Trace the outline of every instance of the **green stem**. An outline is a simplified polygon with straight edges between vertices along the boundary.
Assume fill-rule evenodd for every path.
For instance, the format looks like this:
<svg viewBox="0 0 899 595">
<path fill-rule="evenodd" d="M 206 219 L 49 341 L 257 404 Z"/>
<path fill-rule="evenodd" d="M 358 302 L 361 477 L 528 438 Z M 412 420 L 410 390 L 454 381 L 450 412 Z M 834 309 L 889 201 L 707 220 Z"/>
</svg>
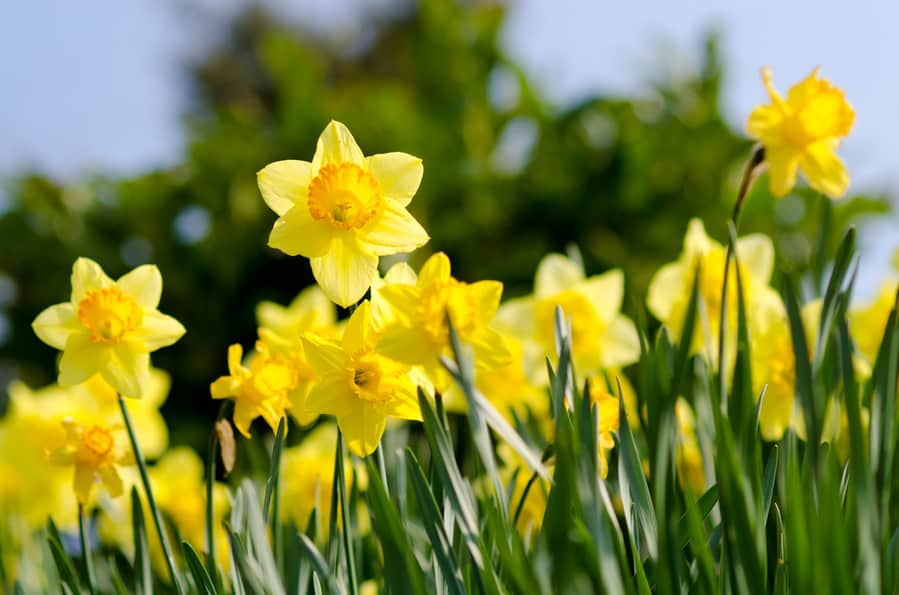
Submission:
<svg viewBox="0 0 899 595">
<path fill-rule="evenodd" d="M 123 418 L 132 447 L 136 462 L 138 466 L 147 499 L 154 521 L 163 551 L 164 556 L 171 579 L 177 593 L 181 595 L 183 591 L 176 569 L 174 558 L 162 518 L 161 514 L 156 504 L 153 494 L 145 460 L 137 440 L 124 398 L 120 394 L 119 403 Z"/>
<path fill-rule="evenodd" d="M 85 513 L 83 504 L 79 503 L 78 507 L 79 529 L 81 552 L 84 563 L 88 589 L 89 593 L 92 595 L 96 594 L 95 581 L 95 577 L 91 552 L 86 534 L 85 519 Z"/>
<path fill-rule="evenodd" d="M 206 485 L 206 522 L 207 572 L 214 582 L 217 583 L 217 570 L 215 556 L 215 539 L 214 535 L 215 531 L 214 516 L 214 488 L 216 469 L 216 459 L 218 444 L 218 437 L 214 428 L 210 433 L 207 452 Z"/>
<path fill-rule="evenodd" d="M 279 515 L 279 495 L 280 461 L 286 430 L 287 417 L 283 416 L 280 420 L 273 445 L 271 467 L 266 489 L 264 501 L 263 518 L 268 519 L 270 509 L 272 513 L 271 521 L 272 543 L 276 561 L 280 570 L 282 566 L 281 530 Z"/>
<path fill-rule="evenodd" d="M 384 454 L 383 453 L 383 445 L 380 441 L 377 450 L 377 460 L 379 471 L 385 491 L 389 491 L 388 484 L 386 467 Z"/>
<path fill-rule="evenodd" d="M 347 566 L 349 590 L 350 595 L 357 595 L 358 591 L 356 571 L 351 539 L 352 531 L 350 519 L 348 495 L 346 484 L 346 477 L 344 465 L 344 456 L 342 431 L 338 430 L 337 449 L 336 457 L 337 461 L 337 476 L 342 523 L 342 534 Z"/>
</svg>

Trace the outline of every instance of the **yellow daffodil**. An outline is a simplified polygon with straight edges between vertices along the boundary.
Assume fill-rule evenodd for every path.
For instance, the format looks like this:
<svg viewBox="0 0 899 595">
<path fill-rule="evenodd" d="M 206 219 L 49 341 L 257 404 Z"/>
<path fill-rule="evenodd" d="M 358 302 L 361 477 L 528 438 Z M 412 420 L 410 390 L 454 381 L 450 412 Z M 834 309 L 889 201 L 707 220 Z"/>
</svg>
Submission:
<svg viewBox="0 0 899 595">
<path fill-rule="evenodd" d="M 653 276 L 648 289 L 647 304 L 649 311 L 668 328 L 673 341 L 680 340 L 697 268 L 700 267 L 698 313 L 691 346 L 694 353 L 704 349 L 711 362 L 716 359 L 722 304 L 722 295 L 726 255 L 726 248 L 709 238 L 700 219 L 692 219 L 689 224 L 682 253 L 677 261 L 664 265 Z M 771 240 L 762 234 L 753 234 L 737 239 L 736 247 L 747 312 L 751 312 L 757 302 L 778 298 L 769 285 L 774 263 L 774 249 Z M 735 329 L 737 320 L 737 291 L 736 268 L 732 262 L 728 281 L 727 314 L 728 328 Z M 728 335 L 733 341 L 737 333 L 732 330 Z"/>
<path fill-rule="evenodd" d="M 106 275 L 98 264 L 88 258 L 79 258 L 73 266 L 71 301 L 46 308 L 33 322 L 33 329 L 42 341 L 63 351 L 59 364 L 59 385 L 76 385 L 99 373 L 118 393 L 128 397 L 141 397 L 148 383 L 150 372 L 150 352 L 174 343 L 185 333 L 183 326 L 173 318 L 160 313 L 157 309 L 162 289 L 162 279 L 158 269 L 151 265 L 143 265 L 114 281 Z"/>
<path fill-rule="evenodd" d="M 529 413 L 536 421 L 548 421 L 550 413 L 550 401 L 546 388 L 532 383 L 529 370 L 545 366 L 542 355 L 526 354 L 524 344 L 512 336 L 505 336 L 504 340 L 511 356 L 508 364 L 495 368 L 482 370 L 475 376 L 476 386 L 481 392 L 511 424 L 513 420 L 513 413 L 521 420 L 527 419 Z M 451 401 L 460 401 L 464 403 L 464 395 L 458 395 L 458 388 L 454 386 L 446 396 L 446 407 L 452 411 Z"/>
<path fill-rule="evenodd" d="M 456 280 L 450 273 L 450 261 L 444 253 L 437 253 L 430 257 L 422 267 L 414 285 L 396 283 L 381 287 L 380 294 L 389 305 L 395 321 L 383 333 L 377 348 L 387 356 L 410 365 L 421 366 L 439 392 L 446 392 L 451 385 L 451 378 L 438 361 L 441 354 L 451 355 L 449 333 L 446 318 L 450 316 L 462 342 L 473 346 L 475 366 L 485 369 L 501 367 L 509 363 L 510 355 L 503 338 L 491 325 L 501 297 L 502 284 L 496 281 L 482 281 L 470 284 Z"/>
<path fill-rule="evenodd" d="M 387 153 L 365 157 L 348 129 L 342 123 L 331 121 L 320 136 L 312 162 L 289 160 L 270 163 L 258 173 L 258 184 L 265 202 L 279 216 L 269 237 L 269 245 L 288 254 L 308 257 L 316 280 L 330 299 L 341 306 L 347 307 L 358 301 L 368 289 L 376 275 L 379 256 L 409 252 L 425 244 L 430 237 L 406 209 L 419 186 L 423 171 L 421 160 L 405 153 Z"/>
<path fill-rule="evenodd" d="M 835 152 L 843 138 L 850 132 L 854 119 L 854 111 L 846 100 L 843 91 L 818 76 L 817 68 L 806 78 L 792 87 L 784 100 L 774 87 L 770 70 L 766 67 L 762 69 L 762 75 L 771 103 L 756 107 L 750 115 L 747 124 L 747 132 L 764 145 L 765 159 L 769 166 L 769 185 L 771 193 L 778 197 L 786 196 L 796 183 L 797 171 L 801 169 L 811 187 L 832 198 L 844 196 L 849 184 L 849 176 L 844 165 Z"/>
<path fill-rule="evenodd" d="M 134 463 L 131 453 L 123 449 L 125 441 L 121 426 L 82 425 L 71 419 L 66 419 L 61 422 L 66 434 L 65 444 L 56 449 L 47 451 L 48 460 L 54 464 L 65 466 L 74 465 L 74 475 L 73 488 L 79 503 L 83 505 L 88 503 L 93 485 L 100 481 L 113 498 L 122 494 L 124 486 L 116 466 Z"/>
<path fill-rule="evenodd" d="M 852 308 L 849 313 L 848 320 L 851 334 L 858 348 L 859 353 L 869 369 L 873 367 L 885 332 L 888 319 L 899 292 L 899 281 L 889 280 L 884 282 L 874 299 L 862 306 Z"/>
<path fill-rule="evenodd" d="M 512 300 L 502 306 L 497 320 L 500 327 L 526 341 L 536 341 L 541 347 L 544 355 L 554 357 L 556 352 L 555 339 L 555 310 L 558 305 L 571 321 L 571 341 L 572 359 L 579 373 L 599 373 L 602 369 L 619 368 L 636 362 L 640 354 L 639 337 L 633 322 L 620 312 L 624 291 L 624 275 L 619 269 L 587 278 L 581 264 L 561 254 L 551 254 L 544 257 L 537 269 L 534 296 Z"/>
<path fill-rule="evenodd" d="M 243 349 L 239 344 L 232 344 L 228 351 L 228 361 L 229 375 L 220 377 L 210 385 L 211 396 L 215 399 L 230 398 L 234 400 L 234 424 L 245 437 L 250 438 L 249 427 L 254 419 L 260 415 L 274 431 L 290 405 L 289 394 L 297 389 L 299 375 L 293 360 L 281 353 L 271 353 L 264 343 L 258 342 L 256 348 L 256 352 L 250 356 L 247 366 L 242 363 Z"/>
<path fill-rule="evenodd" d="M 307 407 L 313 411 L 335 416 L 351 452 L 360 456 L 367 456 L 376 449 L 384 430 L 387 417 L 421 420 L 415 384 L 410 374 L 411 366 L 390 359 L 375 348 L 369 304 L 366 300 L 360 305 L 349 319 L 341 343 L 308 334 L 303 337 L 307 358 L 319 378 L 307 397 Z"/>
<path fill-rule="evenodd" d="M 327 528 L 327 523 L 321 521 L 329 514 L 333 487 L 335 452 L 337 440 L 337 427 L 332 423 L 325 423 L 318 426 L 303 438 L 299 445 L 283 449 L 281 463 L 281 515 L 283 520 L 292 523 L 297 530 L 305 531 L 313 508 L 317 509 L 319 516 L 319 528 Z M 358 478 L 360 490 L 367 484 L 367 475 L 363 466 L 354 470 L 348 456 L 344 463 L 345 477 L 348 490 L 352 490 L 354 477 Z"/>
<path fill-rule="evenodd" d="M 540 529 L 546 509 L 550 488 L 550 483 L 542 478 L 536 478 L 525 495 L 525 490 L 532 477 L 532 472 L 528 466 L 511 447 L 504 443 L 497 446 L 497 450 L 503 463 L 499 472 L 504 484 L 508 485 L 514 476 L 515 480 L 511 487 L 509 516 L 511 520 L 521 506 L 520 512 L 516 524 L 516 528 L 523 537 L 526 543 L 530 542 Z"/>
<path fill-rule="evenodd" d="M 598 413 L 598 437 L 597 441 L 599 470 L 601 477 L 605 478 L 608 474 L 608 455 L 615 443 L 613 434 L 619 429 L 620 422 L 619 407 L 619 400 L 606 389 L 603 383 L 592 378 L 588 380 L 590 388 L 590 400 L 596 406 Z"/>
<path fill-rule="evenodd" d="M 680 396 L 675 403 L 675 412 L 678 428 L 678 445 L 676 457 L 676 465 L 678 480 L 681 486 L 689 486 L 696 496 L 701 495 L 705 490 L 705 475 L 703 458 L 696 432 L 695 418 L 692 409 L 687 401 Z"/>
</svg>

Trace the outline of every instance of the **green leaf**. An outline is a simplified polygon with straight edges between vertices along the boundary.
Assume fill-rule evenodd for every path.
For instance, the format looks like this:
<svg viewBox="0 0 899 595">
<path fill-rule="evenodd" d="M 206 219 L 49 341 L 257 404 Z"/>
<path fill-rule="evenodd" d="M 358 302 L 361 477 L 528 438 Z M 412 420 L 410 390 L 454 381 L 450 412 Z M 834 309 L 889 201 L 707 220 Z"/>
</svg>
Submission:
<svg viewBox="0 0 899 595">
<path fill-rule="evenodd" d="M 182 540 L 181 545 L 183 555 L 194 581 L 194 585 L 203 593 L 207 595 L 215 595 L 217 591 L 201 560 L 192 546 L 186 541 Z"/>
<path fill-rule="evenodd" d="M 63 548 L 61 538 L 58 530 L 52 518 L 48 518 L 47 525 L 47 541 L 61 580 L 73 593 L 82 593 L 78 578 L 78 575 L 73 562 Z"/>
</svg>

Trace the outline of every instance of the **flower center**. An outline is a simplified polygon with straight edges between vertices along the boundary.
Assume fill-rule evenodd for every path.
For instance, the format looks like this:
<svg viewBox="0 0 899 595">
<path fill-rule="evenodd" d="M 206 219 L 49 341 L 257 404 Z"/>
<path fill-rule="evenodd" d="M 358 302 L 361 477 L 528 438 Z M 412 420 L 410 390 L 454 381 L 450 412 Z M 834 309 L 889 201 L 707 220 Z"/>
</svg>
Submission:
<svg viewBox="0 0 899 595">
<path fill-rule="evenodd" d="M 423 290 L 421 297 L 416 306 L 415 317 L 419 325 L 435 344 L 444 345 L 449 342 L 449 335 L 446 318 L 448 312 L 460 337 L 464 339 L 469 337 L 476 332 L 480 321 L 480 316 L 476 303 L 470 294 L 467 284 L 451 279 L 446 282 L 436 282 Z"/>
<path fill-rule="evenodd" d="M 309 186 L 308 203 L 309 212 L 314 219 L 326 221 L 338 229 L 346 230 L 362 228 L 373 218 L 384 210 L 385 204 L 379 184 L 375 178 L 356 164 L 349 163 L 333 164 L 323 165 Z"/>
<path fill-rule="evenodd" d="M 79 463 L 92 467 L 96 467 L 103 463 L 111 453 L 114 443 L 114 439 L 111 433 L 107 430 L 97 426 L 93 426 L 83 434 L 82 438 L 81 447 L 78 452 L 77 458 Z"/>
<path fill-rule="evenodd" d="M 92 341 L 96 343 L 119 343 L 126 332 L 134 329 L 142 323 L 143 314 L 142 310 L 135 300 L 116 287 L 90 290 L 78 305 L 78 318 L 82 325 L 90 331 Z"/>
<path fill-rule="evenodd" d="M 295 388 L 299 379 L 297 371 L 288 358 L 282 354 L 269 355 L 265 354 L 259 354 L 250 362 L 250 368 L 252 375 L 252 382 L 250 388 L 250 397 L 256 402 L 261 402 L 270 399 L 276 399 L 286 398 L 287 394 Z"/>
<path fill-rule="evenodd" d="M 399 384 L 408 368 L 373 352 L 366 350 L 353 357 L 348 371 L 351 391 L 362 400 L 378 403 L 386 403 L 395 397 Z"/>
</svg>

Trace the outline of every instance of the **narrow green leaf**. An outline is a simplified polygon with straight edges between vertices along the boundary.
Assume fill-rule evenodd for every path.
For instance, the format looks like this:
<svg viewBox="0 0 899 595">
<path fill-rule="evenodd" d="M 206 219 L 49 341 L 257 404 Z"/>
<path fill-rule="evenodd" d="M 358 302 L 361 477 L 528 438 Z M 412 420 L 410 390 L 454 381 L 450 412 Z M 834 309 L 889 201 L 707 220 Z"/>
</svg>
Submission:
<svg viewBox="0 0 899 595">
<path fill-rule="evenodd" d="M 215 595 L 217 591 L 201 560 L 192 546 L 187 541 L 181 540 L 182 553 L 187 564 L 188 569 L 193 577 L 194 584 L 199 591 L 208 595 Z"/>
<path fill-rule="evenodd" d="M 646 549 L 640 554 L 655 559 L 658 555 L 658 527 L 654 508 L 635 441 L 626 417 L 623 395 L 619 394 L 618 465 L 618 475 L 623 509 L 628 510 L 635 506 L 637 526 L 632 526 L 629 515 L 625 518 L 631 540 L 639 541 Z"/>
<path fill-rule="evenodd" d="M 63 547 L 59 532 L 52 518 L 48 518 L 47 525 L 47 541 L 61 580 L 73 593 L 81 593 L 81 589 L 78 578 L 78 575 L 73 562 Z"/>
<path fill-rule="evenodd" d="M 135 585 L 135 592 L 147 595 L 153 592 L 152 585 L 152 571 L 147 540 L 147 536 L 142 504 L 137 487 L 133 486 L 130 494 L 131 502 L 131 511 L 132 531 L 135 548 L 133 562 Z"/>
</svg>

